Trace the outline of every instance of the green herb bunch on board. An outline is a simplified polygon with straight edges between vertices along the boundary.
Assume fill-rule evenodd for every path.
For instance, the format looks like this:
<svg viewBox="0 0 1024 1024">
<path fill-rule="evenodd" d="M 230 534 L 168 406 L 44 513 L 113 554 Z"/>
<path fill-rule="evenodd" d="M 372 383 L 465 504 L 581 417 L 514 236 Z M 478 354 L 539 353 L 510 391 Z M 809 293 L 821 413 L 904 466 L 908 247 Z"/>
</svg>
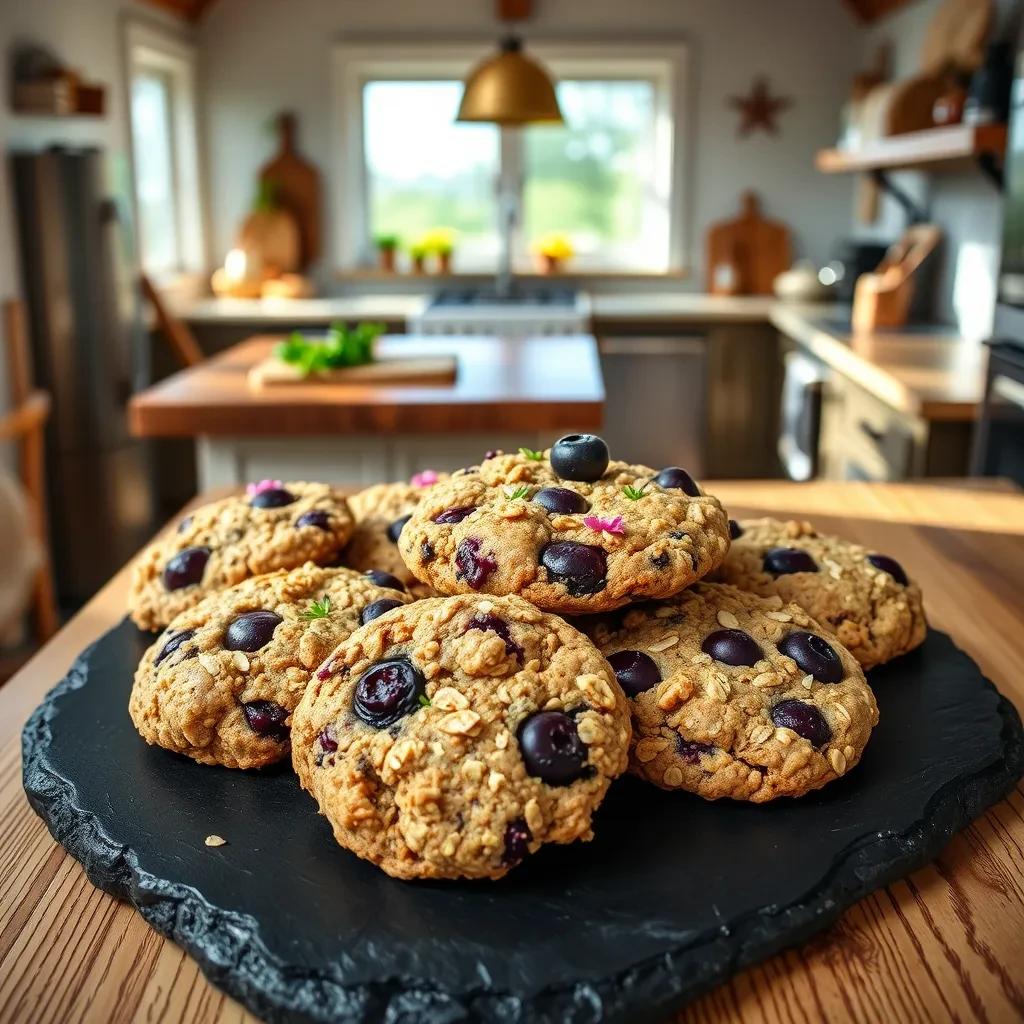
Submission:
<svg viewBox="0 0 1024 1024">
<path fill-rule="evenodd" d="M 341 322 L 332 324 L 325 339 L 311 339 L 298 332 L 294 332 L 275 348 L 275 355 L 282 361 L 297 368 L 303 377 L 336 369 L 364 365 L 374 361 L 374 342 L 384 331 L 384 324 L 362 322 L 351 328 Z"/>
</svg>

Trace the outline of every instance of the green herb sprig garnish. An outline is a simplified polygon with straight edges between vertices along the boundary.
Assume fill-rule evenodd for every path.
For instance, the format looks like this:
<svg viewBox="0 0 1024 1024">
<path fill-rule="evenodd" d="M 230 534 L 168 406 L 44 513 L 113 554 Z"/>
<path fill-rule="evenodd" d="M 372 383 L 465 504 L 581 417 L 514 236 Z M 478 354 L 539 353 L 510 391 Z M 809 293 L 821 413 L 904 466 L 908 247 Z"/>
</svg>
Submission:
<svg viewBox="0 0 1024 1024">
<path fill-rule="evenodd" d="M 432 703 L 428 697 L 424 694 L 419 694 L 418 701 L 421 707 L 426 708 L 431 707 Z"/>
<path fill-rule="evenodd" d="M 384 331 L 384 324 L 362 322 L 351 329 L 341 322 L 332 324 L 325 339 L 311 339 L 298 332 L 294 332 L 274 349 L 277 359 L 297 368 L 303 377 L 335 369 L 363 365 L 373 362 L 374 358 L 373 348 L 376 340 Z"/>
<path fill-rule="evenodd" d="M 526 447 L 519 447 L 519 453 L 529 460 L 534 461 L 542 461 L 544 456 L 543 451 L 536 451 Z"/>
<path fill-rule="evenodd" d="M 301 615 L 302 619 L 308 621 L 329 617 L 331 610 L 331 601 L 329 595 L 324 595 L 321 600 L 313 600 L 309 609 Z"/>
<path fill-rule="evenodd" d="M 651 481 L 647 481 L 639 488 L 628 485 L 624 486 L 623 491 L 625 497 L 632 501 L 636 501 L 643 497 L 646 490 Z"/>
<path fill-rule="evenodd" d="M 529 487 L 525 485 L 523 485 L 516 487 L 507 487 L 504 489 L 504 493 L 507 499 L 514 500 L 525 498 L 529 491 Z"/>
</svg>

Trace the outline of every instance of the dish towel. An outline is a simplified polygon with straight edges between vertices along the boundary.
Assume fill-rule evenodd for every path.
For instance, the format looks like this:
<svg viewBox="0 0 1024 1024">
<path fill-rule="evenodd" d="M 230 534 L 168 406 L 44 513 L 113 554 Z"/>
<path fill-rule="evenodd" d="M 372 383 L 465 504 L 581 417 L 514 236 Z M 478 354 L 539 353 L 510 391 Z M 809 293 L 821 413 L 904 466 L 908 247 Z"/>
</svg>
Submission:
<svg viewBox="0 0 1024 1024">
<path fill-rule="evenodd" d="M 22 639 L 24 613 L 27 607 L 34 574 L 42 562 L 42 548 L 32 532 L 25 494 L 15 479 L 0 470 L 0 566 L 4 566 L 0 578 L 0 647 L 15 645 Z"/>
</svg>

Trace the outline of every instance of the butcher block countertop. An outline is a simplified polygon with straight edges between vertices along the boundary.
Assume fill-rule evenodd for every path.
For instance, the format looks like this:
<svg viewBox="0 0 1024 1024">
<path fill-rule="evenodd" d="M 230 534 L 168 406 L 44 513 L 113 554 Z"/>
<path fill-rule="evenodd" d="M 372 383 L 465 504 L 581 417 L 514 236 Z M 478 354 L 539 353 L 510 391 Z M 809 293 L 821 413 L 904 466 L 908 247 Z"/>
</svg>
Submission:
<svg viewBox="0 0 1024 1024">
<path fill-rule="evenodd" d="M 823 1020 L 937 1021 L 944 1020 L 1018 1021 L 1024 1014 L 1020 968 L 1024 952 L 1024 790 L 1019 787 L 951 841 L 934 863 L 860 901 L 814 940 L 745 971 L 690 1006 L 677 1019 L 688 1024 L 779 1024 Z M 205 981 L 193 960 L 149 927 L 135 911 L 91 886 L 82 868 L 57 846 L 28 804 L 21 785 L 19 734 L 25 719 L 84 647 L 122 619 L 129 573 L 123 569 L 0 693 L 0 1020 L 34 1022 L 143 1021 L 247 1024 L 256 1019 Z M 709 485 L 734 515 L 759 514 L 810 517 L 820 526 L 896 556 L 922 584 L 931 624 L 950 633 L 1019 709 L 1024 709 L 1024 642 L 1019 625 L 1024 619 L 1024 496 L 1007 490 L 914 484 L 731 482 Z"/>
<path fill-rule="evenodd" d="M 200 364 L 175 374 L 132 398 L 129 408 L 130 430 L 139 437 L 385 434 L 508 432 L 600 428 L 603 412 L 604 394 L 596 340 L 589 336 L 506 338 L 484 337 L 423 337 L 407 335 L 380 338 L 377 352 L 398 357 L 454 354 L 458 363 L 455 383 L 439 385 L 332 384 L 308 382 L 253 390 L 246 379 L 249 370 L 268 356 L 280 337 L 258 336 L 240 343 Z"/>
</svg>

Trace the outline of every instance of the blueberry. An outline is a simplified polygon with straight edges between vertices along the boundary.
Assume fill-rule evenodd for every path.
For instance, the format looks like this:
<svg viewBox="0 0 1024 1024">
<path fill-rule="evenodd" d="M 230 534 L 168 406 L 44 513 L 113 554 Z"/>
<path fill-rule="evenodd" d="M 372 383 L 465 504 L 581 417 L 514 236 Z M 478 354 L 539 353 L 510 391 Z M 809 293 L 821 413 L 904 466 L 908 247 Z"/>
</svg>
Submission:
<svg viewBox="0 0 1024 1024">
<path fill-rule="evenodd" d="M 788 634 L 778 645 L 780 652 L 793 659 L 802 671 L 811 675 L 817 680 L 824 683 L 837 683 L 844 677 L 843 663 L 834 648 L 820 636 L 811 632 L 797 631 Z"/>
<path fill-rule="evenodd" d="M 402 591 L 406 590 L 405 584 L 394 575 L 385 571 L 375 569 L 371 569 L 364 573 L 365 577 L 378 586 Z"/>
<path fill-rule="evenodd" d="M 732 666 L 752 666 L 764 657 L 762 650 L 750 635 L 740 629 L 721 629 L 709 634 L 702 643 L 702 651 L 717 661 Z"/>
<path fill-rule="evenodd" d="M 628 696 L 635 696 L 651 688 L 661 681 L 662 677 L 656 663 L 645 653 L 634 650 L 624 650 L 612 654 L 607 658 L 621 687 Z"/>
<path fill-rule="evenodd" d="M 457 578 L 465 580 L 473 590 L 480 590 L 497 567 L 497 562 L 492 556 L 481 553 L 481 541 L 476 538 L 467 538 L 458 545 L 456 552 Z"/>
<path fill-rule="evenodd" d="M 183 550 L 171 558 L 165 566 L 162 576 L 165 588 L 169 591 L 180 589 L 187 586 L 199 583 L 202 579 L 211 551 L 206 547 L 190 547 Z"/>
<path fill-rule="evenodd" d="M 488 450 L 484 456 L 484 461 L 489 460 L 495 458 L 502 453 L 500 450 Z"/>
<path fill-rule="evenodd" d="M 483 613 L 475 616 L 468 625 L 466 631 L 477 630 L 493 632 L 504 642 L 507 655 L 516 657 L 521 662 L 523 658 L 523 651 L 520 645 L 513 640 L 508 623 L 492 613 Z"/>
<path fill-rule="evenodd" d="M 301 514 L 295 521 L 296 528 L 309 527 L 314 527 L 324 531 L 330 530 L 330 523 L 328 514 L 325 510 L 314 509 Z"/>
<path fill-rule="evenodd" d="M 375 601 L 364 607 L 360 615 L 360 623 L 365 624 L 381 616 L 394 608 L 401 607 L 403 603 L 399 600 L 391 598 L 383 598 Z"/>
<path fill-rule="evenodd" d="M 411 514 L 395 520 L 389 526 L 387 530 L 387 536 L 392 542 L 397 544 L 401 533 L 404 527 L 411 517 Z"/>
<path fill-rule="evenodd" d="M 575 721 L 562 711 L 542 711 L 529 716 L 520 727 L 518 736 L 522 757 L 528 773 L 551 785 L 566 785 L 586 774 L 588 752 L 586 746 L 579 737 Z"/>
<path fill-rule="evenodd" d="M 423 541 L 421 545 L 421 557 L 424 562 L 428 563 L 436 557 L 436 552 L 432 545 L 427 541 Z"/>
<path fill-rule="evenodd" d="M 733 519 L 728 520 L 729 535 L 732 540 L 735 540 L 744 535 L 744 530 L 737 521 Z"/>
<path fill-rule="evenodd" d="M 563 479 L 590 482 L 600 480 L 609 465 L 609 450 L 604 440 L 592 434 L 573 434 L 564 436 L 553 445 L 550 456 L 550 464 L 555 473 Z"/>
<path fill-rule="evenodd" d="M 433 523 L 445 525 L 459 523 L 469 516 L 475 510 L 475 506 L 463 506 L 459 507 L 452 507 L 444 510 L 433 519 Z"/>
<path fill-rule="evenodd" d="M 665 489 L 679 489 L 689 496 L 696 497 L 701 495 L 700 489 L 690 474 L 685 470 L 679 467 L 665 467 L 654 478 L 654 482 L 659 486 Z"/>
<path fill-rule="evenodd" d="M 336 752 L 338 747 L 336 735 L 332 725 L 327 725 L 321 732 L 318 737 L 319 744 L 324 753 L 331 753 Z"/>
<path fill-rule="evenodd" d="M 547 544 L 542 551 L 540 561 L 547 571 L 550 581 L 562 583 L 571 596 L 581 596 L 599 592 L 606 586 L 607 560 L 603 549 L 570 541 L 561 541 Z"/>
<path fill-rule="evenodd" d="M 251 507 L 260 509 L 275 508 L 286 506 L 294 502 L 296 498 L 292 493 L 283 488 L 273 488 L 258 492 L 250 500 Z"/>
<path fill-rule="evenodd" d="M 367 724 L 379 729 L 386 728 L 416 709 L 419 703 L 419 697 L 425 693 L 426 680 L 410 661 L 398 658 L 386 660 L 376 663 L 361 676 L 356 686 L 353 701 L 353 709 L 358 718 Z"/>
<path fill-rule="evenodd" d="M 549 512 L 567 514 L 581 514 L 587 512 L 590 506 L 584 497 L 571 489 L 559 487 L 549 487 L 538 491 L 531 500 L 540 505 Z"/>
<path fill-rule="evenodd" d="M 777 547 L 769 550 L 765 553 L 763 560 L 763 567 L 765 571 L 774 575 L 780 575 L 804 572 L 815 572 L 819 570 L 817 564 L 809 553 L 803 550 L 794 548 Z"/>
<path fill-rule="evenodd" d="M 709 754 L 714 752 L 716 747 L 695 741 L 688 740 L 681 736 L 677 736 L 675 743 L 676 749 L 680 757 L 684 762 L 694 765 L 699 763 L 699 756 L 702 754 Z"/>
<path fill-rule="evenodd" d="M 167 640 L 163 647 L 153 660 L 154 667 L 159 666 L 164 660 L 181 647 L 181 645 L 190 639 L 194 636 L 194 630 L 185 630 L 174 634 Z"/>
<path fill-rule="evenodd" d="M 831 739 L 831 731 L 820 711 L 815 707 L 805 702 L 794 699 L 786 699 L 775 705 L 771 711 L 771 719 L 777 727 L 789 728 L 800 736 L 811 742 L 813 746 L 820 748 Z"/>
<path fill-rule="evenodd" d="M 524 819 L 518 818 L 509 822 L 504 832 L 504 851 L 502 859 L 502 863 L 507 866 L 513 866 L 521 862 L 529 851 L 528 845 L 532 838 L 531 832 Z"/>
<path fill-rule="evenodd" d="M 256 700 L 242 704 L 243 713 L 247 723 L 254 732 L 261 736 L 282 742 L 288 739 L 289 731 L 285 723 L 289 713 L 285 708 L 274 702 L 267 700 Z"/>
<path fill-rule="evenodd" d="M 186 532 L 193 522 L 193 516 L 189 515 L 182 519 L 178 525 L 177 530 L 179 534 Z"/>
<path fill-rule="evenodd" d="M 898 583 L 904 585 L 908 585 L 908 578 L 902 567 L 897 561 L 890 557 L 882 554 L 875 553 L 867 556 L 868 562 L 876 568 L 889 574 Z"/>
<path fill-rule="evenodd" d="M 282 621 L 281 615 L 269 610 L 259 610 L 240 615 L 229 624 L 224 634 L 223 645 L 226 650 L 237 651 L 254 652 L 262 648 L 270 641 L 275 629 Z"/>
</svg>

